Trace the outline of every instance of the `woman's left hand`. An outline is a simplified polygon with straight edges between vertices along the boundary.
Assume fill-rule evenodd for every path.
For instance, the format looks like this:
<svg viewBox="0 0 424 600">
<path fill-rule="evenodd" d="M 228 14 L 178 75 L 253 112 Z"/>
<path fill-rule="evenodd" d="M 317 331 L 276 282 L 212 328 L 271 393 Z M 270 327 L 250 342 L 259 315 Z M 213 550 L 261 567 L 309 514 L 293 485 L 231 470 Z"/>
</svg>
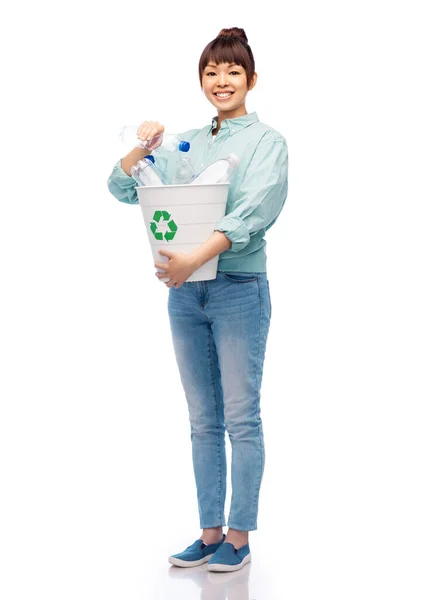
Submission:
<svg viewBox="0 0 424 600">
<path fill-rule="evenodd" d="M 182 252 L 177 252 L 168 250 L 160 249 L 158 253 L 168 257 L 168 263 L 162 263 L 154 262 L 154 266 L 164 270 L 164 273 L 156 273 L 156 275 L 160 280 L 164 278 L 170 278 L 169 282 L 164 282 L 169 288 L 173 286 L 177 289 L 188 279 L 195 269 L 192 258 L 189 254 Z"/>
</svg>

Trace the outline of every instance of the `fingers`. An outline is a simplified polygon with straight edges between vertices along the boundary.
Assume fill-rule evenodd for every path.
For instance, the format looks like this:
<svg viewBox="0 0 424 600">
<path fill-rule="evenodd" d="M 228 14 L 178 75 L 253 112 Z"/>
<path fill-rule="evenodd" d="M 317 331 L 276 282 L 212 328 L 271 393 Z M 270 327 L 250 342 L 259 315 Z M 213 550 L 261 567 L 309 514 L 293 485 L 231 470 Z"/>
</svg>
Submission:
<svg viewBox="0 0 424 600">
<path fill-rule="evenodd" d="M 155 276 L 160 280 L 162 280 L 166 278 L 170 278 L 168 282 L 164 282 L 168 288 L 173 287 L 175 283 L 175 287 L 177 288 L 181 286 L 171 277 L 171 279 L 169 273 L 167 273 L 168 269 L 168 265 L 161 265 L 164 267 L 163 272 L 156 271 Z M 154 260 L 154 267 L 159 268 L 158 264 Z"/>
<path fill-rule="evenodd" d="M 170 277 L 169 274 L 158 272 L 155 273 L 155 274 L 157 278 L 161 280 Z"/>
<path fill-rule="evenodd" d="M 171 278 L 168 282 L 164 282 L 168 288 L 175 286 L 173 285 L 176 284 L 177 284 L 175 287 L 180 287 L 175 280 Z M 169 277 L 167 274 L 159 273 L 155 273 L 155 276 L 160 280 Z"/>
<path fill-rule="evenodd" d="M 145 121 L 137 128 L 137 135 L 140 140 L 145 141 L 150 141 L 154 137 L 162 133 L 165 129 L 163 125 L 156 121 Z"/>
</svg>

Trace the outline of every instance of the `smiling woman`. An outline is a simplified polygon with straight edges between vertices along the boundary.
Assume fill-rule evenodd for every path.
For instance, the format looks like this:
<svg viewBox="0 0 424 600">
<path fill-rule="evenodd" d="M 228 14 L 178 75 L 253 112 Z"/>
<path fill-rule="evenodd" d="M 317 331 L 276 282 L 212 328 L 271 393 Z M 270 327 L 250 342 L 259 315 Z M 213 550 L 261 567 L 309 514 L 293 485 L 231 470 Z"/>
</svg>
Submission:
<svg viewBox="0 0 424 600">
<path fill-rule="evenodd" d="M 208 44 L 202 53 L 199 62 L 199 76 L 202 89 L 207 98 L 218 110 L 218 124 L 213 133 L 218 133 L 222 120 L 241 116 L 247 113 L 245 103 L 247 93 L 255 86 L 257 78 L 253 54 L 247 42 L 247 38 L 243 30 L 238 28 L 222 30 L 217 38 Z"/>
<path fill-rule="evenodd" d="M 212 64 L 216 66 L 220 64 L 227 63 L 230 67 L 236 65 L 242 66 L 245 72 L 247 80 L 247 85 L 250 86 L 255 72 L 255 62 L 252 51 L 248 43 L 247 37 L 243 29 L 238 28 L 222 29 L 220 34 L 206 46 L 201 55 L 199 62 L 199 77 L 201 86 L 204 71 L 208 64 Z"/>
<path fill-rule="evenodd" d="M 208 125 L 181 133 L 180 138 L 190 142 L 192 159 L 197 173 L 205 166 L 234 154 L 240 159 L 230 182 L 225 215 L 216 225 L 211 237 L 188 253 L 161 249 L 168 261 L 154 264 L 164 271 L 157 274 L 158 280 L 165 279 L 168 289 L 168 313 L 176 360 L 189 409 L 193 464 L 197 494 L 201 537 L 185 550 L 168 558 L 172 564 L 188 567 L 208 562 L 208 570 L 229 571 L 240 569 L 250 561 L 249 532 L 257 529 L 258 504 L 265 459 L 260 403 L 262 376 L 266 345 L 271 317 L 271 300 L 266 265 L 267 261 L 265 233 L 276 221 L 286 200 L 288 188 L 288 152 L 285 138 L 276 130 L 260 121 L 256 113 L 246 111 L 246 97 L 257 81 L 254 58 L 243 28 L 224 29 L 204 48 L 199 61 L 200 84 L 207 99 L 217 111 Z M 136 148 L 116 164 L 108 182 L 110 191 L 120 200 L 132 204 L 137 203 L 136 183 L 128 174 L 132 165 L 142 158 L 141 150 Z M 223 536 L 227 468 L 225 445 L 226 431 L 232 446 L 231 478 L 232 490 L 227 537 Z M 179 157 L 160 146 L 154 153 L 157 167 L 171 179 Z M 186 281 L 194 271 L 217 254 L 219 258 L 216 278 L 200 281 Z M 149 140 L 165 129 L 157 121 L 143 122 L 139 129 L 139 138 Z"/>
</svg>

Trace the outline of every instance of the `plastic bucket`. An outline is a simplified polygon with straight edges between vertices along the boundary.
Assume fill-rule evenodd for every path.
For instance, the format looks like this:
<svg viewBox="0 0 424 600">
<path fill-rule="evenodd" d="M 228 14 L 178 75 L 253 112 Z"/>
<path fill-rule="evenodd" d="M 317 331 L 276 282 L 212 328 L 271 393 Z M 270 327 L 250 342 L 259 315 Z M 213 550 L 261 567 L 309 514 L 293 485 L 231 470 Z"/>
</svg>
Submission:
<svg viewBox="0 0 424 600">
<path fill-rule="evenodd" d="M 136 188 L 139 201 L 154 260 L 163 263 L 168 261 L 168 257 L 158 254 L 159 249 L 168 248 L 174 251 L 189 253 L 198 247 L 212 235 L 217 224 L 225 214 L 229 187 L 229 183 L 215 183 L 217 184 L 145 186 Z M 219 254 L 200 266 L 186 281 L 212 280 L 216 278 Z M 170 278 L 163 278 L 161 282 L 167 282 Z M 157 272 L 163 271 L 157 268 Z"/>
</svg>

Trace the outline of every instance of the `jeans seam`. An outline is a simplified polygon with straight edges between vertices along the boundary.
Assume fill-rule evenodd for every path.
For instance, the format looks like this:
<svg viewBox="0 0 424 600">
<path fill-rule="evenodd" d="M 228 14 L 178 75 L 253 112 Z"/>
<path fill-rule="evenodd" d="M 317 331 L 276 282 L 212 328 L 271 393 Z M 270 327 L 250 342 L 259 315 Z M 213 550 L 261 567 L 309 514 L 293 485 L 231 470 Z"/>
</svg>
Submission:
<svg viewBox="0 0 424 600">
<path fill-rule="evenodd" d="M 258 366 L 258 361 L 261 338 L 262 316 L 262 300 L 260 290 L 260 283 L 258 277 L 258 292 L 260 303 L 260 310 L 258 332 L 257 352 L 255 362 L 255 376 L 257 396 L 256 417 L 259 418 L 258 409 L 260 405 L 259 392 L 259 383 L 257 374 Z M 257 515 L 259 502 L 259 494 L 262 476 L 263 468 L 264 467 L 262 458 L 263 450 L 260 427 L 258 424 L 257 431 L 257 436 L 259 440 L 260 456 L 260 470 L 258 478 L 258 483 L 255 490 L 255 497 L 253 509 L 254 514 Z M 228 521 L 230 522 L 231 513 Z M 254 526 L 257 526 L 256 521 Z"/>
<path fill-rule="evenodd" d="M 272 312 L 272 307 L 271 298 L 269 282 L 267 279 L 267 286 L 269 299 L 270 309 L 270 318 L 271 320 Z"/>
<path fill-rule="evenodd" d="M 260 301 L 259 329 L 258 336 L 257 352 L 256 356 L 255 365 L 255 375 L 257 394 L 257 398 L 256 417 L 259 418 L 260 394 L 258 376 L 257 376 L 259 353 L 261 341 L 262 313 L 262 300 L 259 279 L 258 282 L 258 290 Z M 260 427 L 258 424 L 257 432 L 257 436 L 259 440 L 260 454 L 260 467 L 259 480 L 256 492 L 256 497 L 255 502 L 254 513 L 257 514 L 258 510 L 258 505 L 260 485 L 262 476 L 263 469 L 262 452 L 262 444 Z"/>
<path fill-rule="evenodd" d="M 258 290 L 258 294 L 260 302 L 260 317 L 259 322 L 260 322 L 262 311 L 262 299 L 261 295 L 260 286 L 259 277 L 257 280 Z"/>
<path fill-rule="evenodd" d="M 219 520 L 221 520 L 221 499 L 222 477 L 221 442 L 219 431 L 218 403 L 217 400 L 217 389 L 213 364 L 211 342 L 213 341 L 213 337 L 211 329 L 209 329 L 209 362 L 213 381 L 214 393 L 215 404 L 216 422 L 218 446 L 218 468 L 219 472 L 218 491 L 218 500 Z"/>
</svg>

